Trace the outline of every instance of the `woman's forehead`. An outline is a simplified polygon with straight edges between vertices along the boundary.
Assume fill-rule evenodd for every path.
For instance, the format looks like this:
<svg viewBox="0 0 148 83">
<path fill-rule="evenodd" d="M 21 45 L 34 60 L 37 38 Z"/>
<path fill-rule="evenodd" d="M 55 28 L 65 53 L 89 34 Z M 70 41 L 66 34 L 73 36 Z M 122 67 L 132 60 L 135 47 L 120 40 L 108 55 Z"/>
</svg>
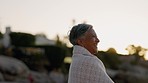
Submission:
<svg viewBox="0 0 148 83">
<path fill-rule="evenodd" d="M 86 34 L 91 35 L 96 35 L 96 34 L 93 28 L 90 28 L 86 33 Z"/>
</svg>

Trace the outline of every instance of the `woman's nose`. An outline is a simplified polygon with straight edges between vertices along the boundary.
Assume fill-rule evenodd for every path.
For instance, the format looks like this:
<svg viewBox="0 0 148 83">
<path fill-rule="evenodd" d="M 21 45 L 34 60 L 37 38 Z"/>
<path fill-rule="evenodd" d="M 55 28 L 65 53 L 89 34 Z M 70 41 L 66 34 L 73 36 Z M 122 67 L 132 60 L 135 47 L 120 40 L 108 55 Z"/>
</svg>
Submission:
<svg viewBox="0 0 148 83">
<path fill-rule="evenodd" d="M 96 42 L 100 43 L 99 42 L 101 41 L 97 38 L 96 37 Z"/>
</svg>

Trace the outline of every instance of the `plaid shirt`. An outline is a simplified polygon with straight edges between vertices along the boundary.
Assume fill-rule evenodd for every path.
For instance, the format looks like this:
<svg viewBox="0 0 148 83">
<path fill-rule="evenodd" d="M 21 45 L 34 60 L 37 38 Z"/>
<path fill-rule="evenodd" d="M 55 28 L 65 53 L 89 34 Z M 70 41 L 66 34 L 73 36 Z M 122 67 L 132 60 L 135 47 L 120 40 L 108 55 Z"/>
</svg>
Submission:
<svg viewBox="0 0 148 83">
<path fill-rule="evenodd" d="M 97 56 L 92 55 L 89 51 L 82 47 L 77 45 L 75 45 L 73 51 L 72 61 L 69 72 L 68 83 L 114 83 L 108 75 L 107 75 L 104 65 L 101 60 L 96 57 Z"/>
</svg>

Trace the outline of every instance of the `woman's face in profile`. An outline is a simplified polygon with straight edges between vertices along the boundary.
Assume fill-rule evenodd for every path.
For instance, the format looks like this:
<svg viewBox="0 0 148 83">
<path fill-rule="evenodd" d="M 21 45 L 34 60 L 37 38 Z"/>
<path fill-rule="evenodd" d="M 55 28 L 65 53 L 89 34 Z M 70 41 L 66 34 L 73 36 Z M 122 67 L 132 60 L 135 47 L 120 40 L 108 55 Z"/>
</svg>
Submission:
<svg viewBox="0 0 148 83">
<path fill-rule="evenodd" d="M 90 28 L 85 34 L 84 36 L 86 37 L 82 40 L 83 46 L 84 47 L 92 54 L 96 54 L 98 51 L 98 50 L 97 46 L 100 41 L 97 37 L 97 36 L 93 28 Z"/>
</svg>

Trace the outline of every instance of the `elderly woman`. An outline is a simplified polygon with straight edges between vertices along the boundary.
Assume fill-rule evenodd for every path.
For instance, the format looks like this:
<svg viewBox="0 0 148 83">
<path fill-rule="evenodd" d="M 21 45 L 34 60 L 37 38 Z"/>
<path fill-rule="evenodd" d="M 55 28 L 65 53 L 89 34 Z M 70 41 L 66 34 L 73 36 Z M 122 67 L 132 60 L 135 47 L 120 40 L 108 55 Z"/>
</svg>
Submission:
<svg viewBox="0 0 148 83">
<path fill-rule="evenodd" d="M 97 37 L 97 36 L 94 30 L 92 25 L 86 24 L 80 24 L 73 26 L 71 30 L 69 35 L 69 39 L 71 43 L 72 45 L 73 43 L 73 51 L 72 62 L 70 66 L 68 81 L 68 83 L 114 83 L 108 75 L 107 74 L 104 65 L 100 59 L 96 57 L 97 51 L 98 53 L 97 45 L 100 41 Z"/>
</svg>

